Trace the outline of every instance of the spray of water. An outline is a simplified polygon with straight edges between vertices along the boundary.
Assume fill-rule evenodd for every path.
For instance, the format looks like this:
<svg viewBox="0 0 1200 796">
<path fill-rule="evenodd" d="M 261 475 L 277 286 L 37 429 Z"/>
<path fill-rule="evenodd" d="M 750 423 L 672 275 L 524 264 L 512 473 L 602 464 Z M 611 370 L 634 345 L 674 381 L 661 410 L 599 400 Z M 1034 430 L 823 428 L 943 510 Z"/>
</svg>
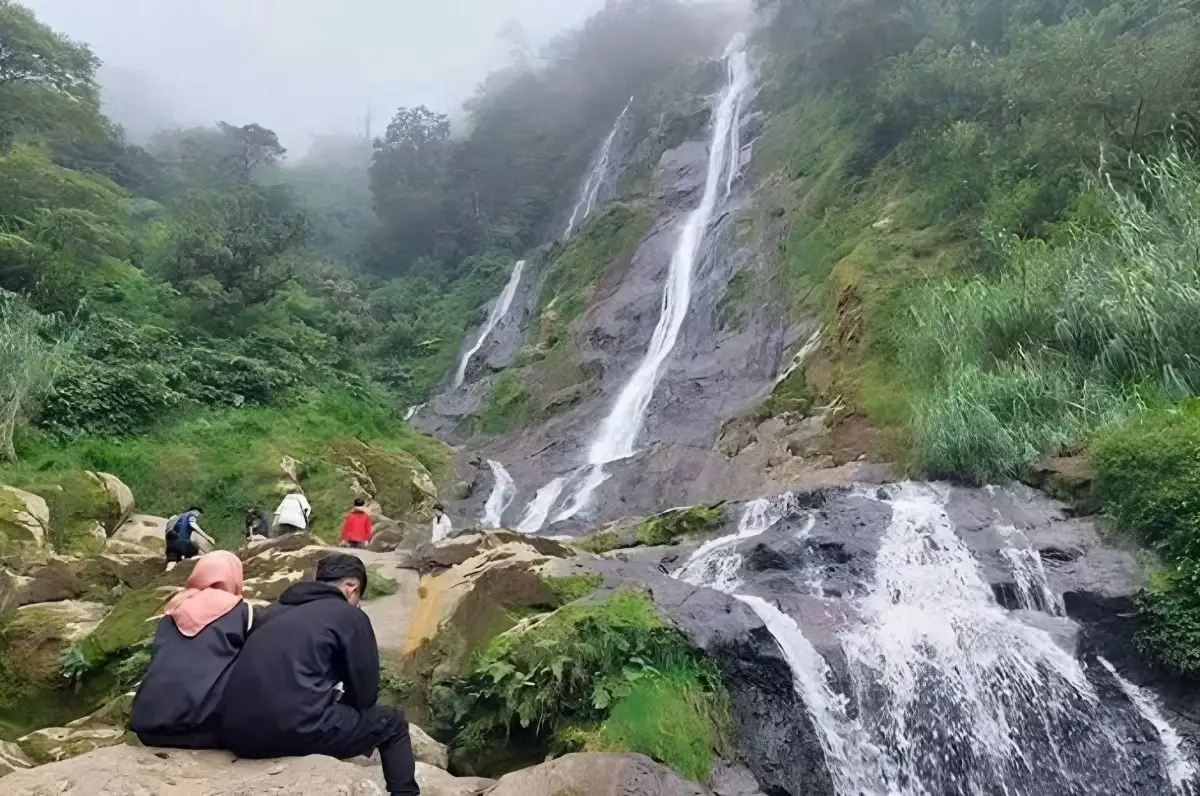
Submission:
<svg viewBox="0 0 1200 796">
<path fill-rule="evenodd" d="M 673 576 L 678 579 L 697 585 L 701 585 L 731 594 L 741 586 L 738 574 L 744 559 L 736 549 L 740 542 L 760 535 L 772 527 L 784 517 L 796 510 L 796 501 L 792 493 L 785 493 L 777 497 L 758 499 L 747 504 L 739 521 L 738 529 L 735 533 L 712 540 L 703 544 Z M 815 523 L 815 518 L 810 515 L 807 526 L 801 535 L 807 535 Z"/>
<path fill-rule="evenodd" d="M 569 238 L 594 210 L 601 190 L 608 176 L 612 145 L 621 126 L 633 103 L 633 96 L 629 101 L 617 119 L 611 131 L 605 140 L 585 181 L 578 200 L 573 210 L 563 237 Z"/>
<path fill-rule="evenodd" d="M 493 488 L 485 505 L 482 523 L 484 527 L 493 528 L 502 528 L 502 518 L 505 511 L 512 502 L 516 495 L 516 487 L 514 481 L 501 463 L 493 460 L 487 460 L 488 464 L 493 473 Z"/>
<path fill-rule="evenodd" d="M 491 333 L 508 312 L 520 282 L 526 261 L 521 260 L 516 262 L 506 285 L 502 292 L 490 310 L 488 317 L 478 339 L 471 349 L 463 356 L 457 368 L 453 385 L 456 389 L 465 382 L 466 371 L 471 359 L 482 347 Z"/>
<path fill-rule="evenodd" d="M 1138 709 L 1140 713 L 1156 730 L 1162 743 L 1164 761 L 1174 792 L 1179 796 L 1195 796 L 1198 782 L 1198 770 L 1187 752 L 1183 740 L 1163 715 L 1157 699 L 1153 694 L 1133 684 L 1120 675 L 1112 664 L 1101 656 L 1099 661 L 1114 677 L 1124 692 Z"/>
</svg>

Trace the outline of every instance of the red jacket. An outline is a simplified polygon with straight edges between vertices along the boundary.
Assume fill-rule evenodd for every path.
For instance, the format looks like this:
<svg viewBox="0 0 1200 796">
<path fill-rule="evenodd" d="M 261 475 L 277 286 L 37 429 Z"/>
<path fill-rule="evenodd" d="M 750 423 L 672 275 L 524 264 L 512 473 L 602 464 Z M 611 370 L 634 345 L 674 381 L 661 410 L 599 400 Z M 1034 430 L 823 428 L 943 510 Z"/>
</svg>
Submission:
<svg viewBox="0 0 1200 796">
<path fill-rule="evenodd" d="M 341 535 L 341 541 L 364 542 L 370 542 L 372 533 L 372 524 L 370 514 L 363 509 L 356 507 L 347 513 L 344 520 Z"/>
</svg>

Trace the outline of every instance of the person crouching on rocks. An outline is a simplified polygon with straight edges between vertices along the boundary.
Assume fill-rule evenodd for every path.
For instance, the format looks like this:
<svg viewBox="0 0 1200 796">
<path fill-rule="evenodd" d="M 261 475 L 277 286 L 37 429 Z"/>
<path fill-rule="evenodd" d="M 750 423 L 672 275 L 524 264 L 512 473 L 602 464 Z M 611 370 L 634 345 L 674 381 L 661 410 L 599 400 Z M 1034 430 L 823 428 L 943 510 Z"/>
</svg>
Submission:
<svg viewBox="0 0 1200 796">
<path fill-rule="evenodd" d="M 223 691 L 222 740 L 225 747 L 239 757 L 251 759 L 316 755 L 346 759 L 379 751 L 388 792 L 393 796 L 417 796 L 420 792 L 415 777 L 415 766 L 407 722 L 400 710 L 378 704 L 379 653 L 371 622 L 358 605 L 367 586 L 367 571 L 361 559 L 349 554 L 334 553 L 318 561 L 314 582 L 300 582 L 287 589 L 243 649 Z"/>
<path fill-rule="evenodd" d="M 200 557 L 183 590 L 168 602 L 154 637 L 149 668 L 133 700 L 130 726 L 145 746 L 200 749 L 220 749 L 220 695 L 231 666 L 253 627 L 254 611 L 242 598 L 243 570 L 241 561 L 233 553 L 218 551 Z"/>
<path fill-rule="evenodd" d="M 301 491 L 297 490 L 286 495 L 275 510 L 273 518 L 274 536 L 280 536 L 295 533 L 301 533 L 307 530 L 311 515 L 311 507 L 305 495 Z"/>
<path fill-rule="evenodd" d="M 344 519 L 341 534 L 342 547 L 364 549 L 370 544 L 372 533 L 372 523 L 370 514 L 365 507 L 366 501 L 361 497 L 355 499 L 353 508 L 347 513 Z"/>
</svg>

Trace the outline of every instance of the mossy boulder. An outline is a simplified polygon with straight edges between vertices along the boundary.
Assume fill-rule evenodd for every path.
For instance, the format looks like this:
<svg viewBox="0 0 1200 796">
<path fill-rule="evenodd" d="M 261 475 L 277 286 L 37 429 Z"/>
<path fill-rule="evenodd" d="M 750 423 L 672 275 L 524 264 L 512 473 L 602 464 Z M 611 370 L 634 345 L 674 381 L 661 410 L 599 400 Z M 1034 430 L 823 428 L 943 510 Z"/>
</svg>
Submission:
<svg viewBox="0 0 1200 796">
<path fill-rule="evenodd" d="M 0 486 L 0 556 L 7 558 L 16 556 L 31 549 L 38 549 L 44 544 L 50 524 L 50 512 L 46 501 L 40 496 L 9 486 Z"/>
<path fill-rule="evenodd" d="M 692 537 L 710 533 L 720 528 L 724 522 L 724 510 L 721 504 L 674 508 L 641 521 L 637 529 L 637 540 L 644 545 L 652 546 L 673 544 L 684 538 Z"/>
<path fill-rule="evenodd" d="M 575 546 L 587 552 L 602 554 L 614 550 L 634 547 L 639 545 L 638 530 L 646 518 L 642 517 L 626 517 L 607 523 L 590 535 L 574 543 Z"/>
<path fill-rule="evenodd" d="M 101 665 L 107 660 L 147 641 L 153 636 L 156 628 L 155 619 L 168 599 L 178 590 L 179 586 L 159 582 L 126 593 L 120 598 L 96 628 L 78 643 L 86 661 L 93 666 Z"/>
<path fill-rule="evenodd" d="M 127 734 L 126 728 L 104 725 L 93 725 L 80 727 L 56 727 L 40 729 L 19 738 L 16 743 L 26 756 L 37 765 L 52 763 L 77 757 L 99 749 L 122 743 Z"/>
<path fill-rule="evenodd" d="M 80 470 L 61 473 L 53 483 L 35 486 L 30 489 L 45 500 L 49 507 L 51 544 L 57 552 L 68 554 L 86 554 L 103 551 L 107 538 L 115 534 L 132 512 L 133 498 L 128 488 L 115 477 L 108 474 Z"/>
<path fill-rule="evenodd" d="M 99 602 L 115 602 L 125 590 L 141 588 L 155 581 L 162 573 L 164 563 L 160 554 L 143 553 L 107 553 L 81 558 L 52 557 L 42 562 L 37 562 L 25 569 L 18 590 L 18 604 L 23 605 L 81 599 Z"/>
<path fill-rule="evenodd" d="M 0 711 L 6 712 L 21 707 L 26 700 L 59 688 L 65 684 L 61 670 L 61 659 L 65 650 L 99 626 L 108 610 L 106 606 L 95 603 L 66 601 L 50 604 L 23 606 L 0 631 Z"/>
</svg>

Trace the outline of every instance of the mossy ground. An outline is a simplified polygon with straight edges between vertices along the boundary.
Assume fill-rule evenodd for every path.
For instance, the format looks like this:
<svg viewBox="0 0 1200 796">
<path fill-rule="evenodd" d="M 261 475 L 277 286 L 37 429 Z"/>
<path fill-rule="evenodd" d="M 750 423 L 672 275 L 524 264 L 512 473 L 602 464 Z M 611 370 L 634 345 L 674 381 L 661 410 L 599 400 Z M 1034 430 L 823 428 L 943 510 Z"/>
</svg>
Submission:
<svg viewBox="0 0 1200 796">
<path fill-rule="evenodd" d="M 560 605 L 568 604 L 584 597 L 591 593 L 603 583 L 603 577 L 595 573 L 585 573 L 558 576 L 550 575 L 543 575 L 542 579 L 554 594 Z"/>
<path fill-rule="evenodd" d="M 21 463 L 0 467 L 0 482 L 19 487 L 55 484 L 69 473 L 86 469 L 113 473 L 131 488 L 141 513 L 170 516 L 196 504 L 204 508 L 203 528 L 229 547 L 239 542 L 246 508 L 257 505 L 270 515 L 281 497 L 278 486 L 284 475 L 279 465 L 285 455 L 301 461 L 304 485 L 313 506 L 313 529 L 325 538 L 336 538 L 342 517 L 353 500 L 344 471 L 346 457 L 337 455 L 347 439 L 360 439 L 382 452 L 413 455 L 438 479 L 449 470 L 449 454 L 444 444 L 408 429 L 396 412 L 385 405 L 335 394 L 305 396 L 289 408 L 248 407 L 208 411 L 164 420 L 162 426 L 148 435 L 118 439 L 84 438 L 62 447 L 43 439 L 26 437 L 20 441 Z M 398 481 L 381 474 L 377 486 L 403 488 Z"/>
<path fill-rule="evenodd" d="M 637 538 L 640 543 L 649 546 L 673 544 L 681 539 L 711 532 L 721 527 L 724 521 L 724 510 L 722 506 L 698 506 L 673 509 L 646 519 L 638 526 Z"/>
</svg>

